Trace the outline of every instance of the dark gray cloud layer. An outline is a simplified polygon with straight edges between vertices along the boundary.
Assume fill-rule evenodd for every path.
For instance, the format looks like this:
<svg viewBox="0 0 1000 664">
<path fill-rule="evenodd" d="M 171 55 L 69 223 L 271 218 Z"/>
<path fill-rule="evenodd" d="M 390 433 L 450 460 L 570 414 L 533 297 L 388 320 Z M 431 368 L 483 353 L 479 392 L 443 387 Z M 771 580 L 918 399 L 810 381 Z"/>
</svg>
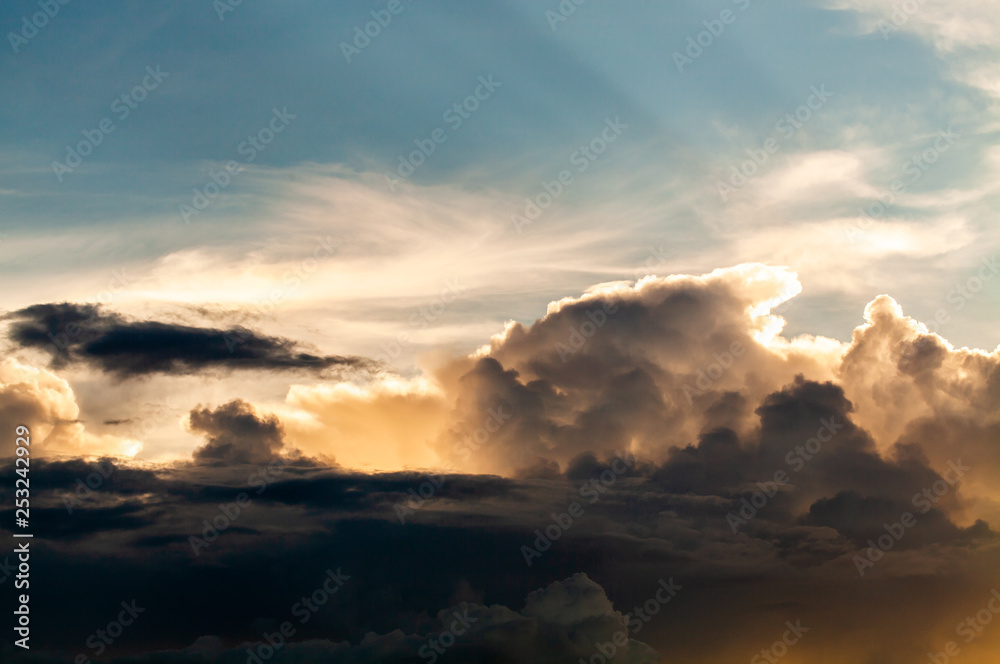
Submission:
<svg viewBox="0 0 1000 664">
<path fill-rule="evenodd" d="M 246 646 L 273 632 L 330 568 L 342 568 L 352 579 L 273 659 L 279 662 L 421 662 L 420 649 L 449 625 L 448 612 L 468 609 L 480 622 L 440 662 L 589 661 L 623 620 L 642 643 L 614 661 L 659 659 L 704 664 L 748 660 L 779 638 L 790 620 L 811 628 L 788 660 L 909 664 L 943 648 L 958 621 L 982 607 L 995 586 L 1000 539 L 982 516 L 991 514 L 996 460 L 996 356 L 948 348 L 907 320 L 888 297 L 873 300 L 850 346 L 761 344 L 750 332 L 767 321 L 747 319 L 754 301 L 726 281 L 681 279 L 592 293 L 582 302 L 565 301 L 530 328 L 511 324 L 487 354 L 459 360 L 453 372 L 448 428 L 439 443 L 446 456 L 455 441 L 472 440 L 469 463 L 485 474 L 358 473 L 331 466 L 345 435 L 335 426 L 319 430 L 314 448 L 296 427 L 327 422 L 322 409 L 274 417 L 242 400 L 192 410 L 185 423 L 205 440 L 190 462 L 140 469 L 115 462 L 105 482 L 87 494 L 74 479 L 90 467 L 81 460 L 32 463 L 33 508 L 40 517 L 34 545 L 42 575 L 32 585 L 44 662 L 69 662 L 120 601 L 137 598 L 150 616 L 116 641 L 109 657 L 132 663 L 246 662 Z M 667 577 L 682 583 L 683 591 L 639 632 L 629 623 Z M 0 501 L 10 506 L 13 468 L 0 468 Z M 1000 646 L 1000 632 L 982 636 L 983 649 Z M 390 418 L 400 410 L 372 408 L 360 412 Z M 297 446 L 324 457 L 323 463 L 302 457 Z"/>
<path fill-rule="evenodd" d="M 135 596 L 151 616 L 116 642 L 113 653 L 121 663 L 246 662 L 246 647 L 286 620 L 298 597 L 313 590 L 327 568 L 340 566 L 352 580 L 298 632 L 275 662 L 420 662 L 419 649 L 448 625 L 450 611 L 463 606 L 480 622 L 441 662 L 557 662 L 585 660 L 654 594 L 661 580 L 673 576 L 684 589 L 619 661 L 656 661 L 654 651 L 693 663 L 752 656 L 751 643 L 769 644 L 785 620 L 799 620 L 816 630 L 800 647 L 804 658 L 871 631 L 870 620 L 850 609 L 864 603 L 880 615 L 880 638 L 890 645 L 881 660 L 894 664 L 915 660 L 937 645 L 932 636 L 944 612 L 959 611 L 981 582 L 980 567 L 996 556 L 997 536 L 985 523 L 961 528 L 948 515 L 960 495 L 961 483 L 925 513 L 915 508 L 913 495 L 944 480 L 912 446 L 900 445 L 890 458 L 876 451 L 869 435 L 852 421 L 852 405 L 837 385 L 799 379 L 767 397 L 756 411 L 758 425 L 749 437 L 723 427 L 707 430 L 695 444 L 675 448 L 664 463 L 636 460 L 626 472 L 614 457 L 585 452 L 572 460 L 563 474 L 541 473 L 517 480 L 481 475 L 357 474 L 303 464 L 275 469 L 273 462 L 282 442 L 279 425 L 240 402 L 192 412 L 192 423 L 209 441 L 195 454 L 199 463 L 143 472 L 115 464 L 107 482 L 68 514 L 60 507 L 90 463 L 41 461 L 32 470 L 42 528 L 36 541 L 39 565 L 47 571 L 33 591 L 48 652 L 29 661 L 68 662 L 101 621 L 100 610 Z M 917 523 L 862 579 L 852 559 L 907 511 L 917 515 Z M 243 493 L 251 499 L 197 557 L 190 542 Z M 539 546 L 539 538 L 575 502 L 583 512 L 527 566 L 520 547 Z M 729 518 L 766 489 L 779 469 L 791 478 L 736 529 Z M 832 425 L 821 448 L 799 465 L 788 458 L 825 423 Z M 891 609 L 912 592 L 935 598 L 897 621 Z M 926 567 L 943 555 L 962 564 L 943 570 L 948 584 Z M 610 473 L 616 477 L 599 492 L 582 491 Z M 550 605 L 532 591 L 572 596 Z M 404 524 L 398 517 L 398 505 L 409 506 Z M 96 607 L 83 613 L 58 607 Z M 9 466 L 0 475 L 11 487 Z"/>
<path fill-rule="evenodd" d="M 108 312 L 99 305 L 67 303 L 34 305 L 5 315 L 9 323 L 9 338 L 20 346 L 45 350 L 51 353 L 53 366 L 85 362 L 103 371 L 125 378 L 154 374 L 189 374 L 205 369 L 307 370 L 318 371 L 333 369 L 356 371 L 376 368 L 374 361 L 358 357 L 314 354 L 303 350 L 298 343 L 288 339 L 261 335 L 244 327 L 220 328 L 200 327 L 153 321 L 132 321 L 117 313 Z"/>
</svg>

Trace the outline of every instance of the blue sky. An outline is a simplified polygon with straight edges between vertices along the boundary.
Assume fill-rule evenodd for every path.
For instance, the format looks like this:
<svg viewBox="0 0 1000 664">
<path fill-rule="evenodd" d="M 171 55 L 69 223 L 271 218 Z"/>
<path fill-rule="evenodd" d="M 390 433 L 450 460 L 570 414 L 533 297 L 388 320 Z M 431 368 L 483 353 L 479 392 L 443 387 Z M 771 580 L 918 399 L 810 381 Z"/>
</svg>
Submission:
<svg viewBox="0 0 1000 664">
<path fill-rule="evenodd" d="M 417 286 L 389 264 L 412 266 L 411 218 L 390 236 L 312 193 L 359 186 L 349 197 L 391 207 L 406 195 L 448 215 L 420 223 L 441 241 L 507 265 L 527 254 L 515 284 L 500 266 L 469 275 L 473 296 L 450 314 L 469 324 L 448 339 L 472 348 L 483 340 L 468 318 L 533 320 L 548 302 L 602 281 L 630 278 L 652 253 L 671 253 L 658 272 L 698 272 L 749 260 L 787 264 L 800 273 L 805 291 L 787 307 L 788 330 L 847 338 L 866 302 L 881 291 L 893 294 L 910 314 L 926 320 L 998 245 L 995 219 L 997 72 L 990 20 L 978 16 L 975 2 L 940 8 L 924 5 L 889 33 L 892 4 L 875 2 L 585 2 L 559 23 L 550 19 L 557 2 L 465 3 L 402 1 L 388 25 L 348 62 L 341 46 L 389 3 L 245 2 L 222 13 L 213 3 L 67 3 L 27 42 L 8 43 L 0 59 L 4 96 L 0 126 L 1 269 L 13 285 L 0 305 L 11 309 L 44 299 L 79 298 L 102 291 L 108 266 L 125 266 L 143 280 L 158 271 L 166 276 L 141 291 L 163 301 L 198 299 L 192 285 L 173 280 L 164 264 L 195 251 L 217 266 L 239 264 L 252 254 L 276 269 L 296 255 L 302 235 L 324 229 L 345 240 L 345 252 L 383 264 L 384 287 L 361 287 L 376 319 L 406 300 L 416 306 L 441 287 L 456 256 L 425 267 L 438 278 Z M 510 216 L 568 166 L 572 155 L 615 117 L 628 129 L 573 182 L 524 237 L 511 239 Z M 937 131 L 950 129 L 959 137 L 866 232 L 847 241 L 859 211 L 901 176 L 911 156 L 931 147 Z M 956 316 L 947 334 L 956 344 L 991 348 L 999 289 L 995 280 Z M 416 169 L 403 193 L 385 186 L 384 176 L 436 128 L 446 128 L 447 139 Z M 723 202 L 717 187 L 770 137 L 778 147 L 747 185 Z M 179 211 L 230 160 L 243 169 L 204 212 L 185 220 Z M 115 127 L 80 165 L 60 178 L 51 166 L 108 117 Z M 238 146 L 267 125 L 277 107 L 295 117 L 249 164 Z M 457 129 L 442 121 L 445 111 L 474 93 L 481 75 L 500 84 Z M 801 106 L 819 85 L 831 95 L 791 137 L 776 132 L 776 122 Z M 170 73 L 124 118 L 112 111 L 115 100 L 142 83 L 148 66 Z M 0 10 L 4 30 L 16 34 L 39 8 L 35 2 L 8 2 Z M 707 46 L 678 72 L 677 59 L 699 35 Z M 710 40 L 706 25 L 728 10 L 730 21 Z M 319 298 L 296 304 L 322 309 Z"/>
<path fill-rule="evenodd" d="M 744 661 L 904 664 L 954 655 L 957 621 L 995 609 L 1000 478 L 1000 17 L 996 0 L 350 0 L 145 0 L 3 0 L 0 14 L 0 432 L 31 433 L 0 456 L 0 501 L 11 506 L 17 454 L 31 437 L 32 506 L 45 522 L 31 544 L 44 568 L 31 585 L 36 662 L 77 661 L 130 597 L 150 611 L 103 653 L 118 662 L 242 662 L 332 566 L 353 578 L 273 661 L 418 661 L 464 607 L 480 620 L 449 654 L 456 661 L 603 661 L 614 638 L 618 664 L 661 660 L 705 664 Z M 619 625 L 671 579 L 684 588 L 649 628 Z M 1000 630 L 961 644 L 962 664 L 997 664 Z M 800 622 L 813 630 L 791 651 L 786 629 Z"/>
</svg>

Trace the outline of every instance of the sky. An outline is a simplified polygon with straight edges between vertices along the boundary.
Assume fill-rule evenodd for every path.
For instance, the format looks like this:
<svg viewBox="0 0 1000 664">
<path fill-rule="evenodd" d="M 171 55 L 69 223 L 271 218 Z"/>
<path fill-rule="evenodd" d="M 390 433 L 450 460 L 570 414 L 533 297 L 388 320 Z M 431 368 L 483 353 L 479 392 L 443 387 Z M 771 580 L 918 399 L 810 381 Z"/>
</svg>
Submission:
<svg viewBox="0 0 1000 664">
<path fill-rule="evenodd" d="M 16 431 L 30 429 L 33 577 L 31 651 L 4 624 L 3 657 L 41 663 L 430 662 L 643 662 L 811 664 L 995 663 L 1000 647 L 1000 552 L 1000 336 L 1000 144 L 1000 13 L 990 0 L 625 1 L 563 0 L 314 2 L 8 0 L 0 14 L 0 463 L 3 540 L 15 543 Z M 0 553 L 5 615 L 16 609 L 13 544 Z"/>
</svg>

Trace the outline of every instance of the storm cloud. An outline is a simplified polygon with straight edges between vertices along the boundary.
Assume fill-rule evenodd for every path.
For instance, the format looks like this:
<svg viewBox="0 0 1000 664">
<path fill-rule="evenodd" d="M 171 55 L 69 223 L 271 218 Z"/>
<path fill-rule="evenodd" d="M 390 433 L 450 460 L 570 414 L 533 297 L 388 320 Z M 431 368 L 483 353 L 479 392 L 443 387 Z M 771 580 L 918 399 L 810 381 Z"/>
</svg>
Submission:
<svg viewBox="0 0 1000 664">
<path fill-rule="evenodd" d="M 582 296 L 562 300 L 531 325 L 512 323 L 470 356 L 449 358 L 420 378 L 295 385 L 283 402 L 256 403 L 240 397 L 190 408 L 182 426 L 201 439 L 185 460 L 153 466 L 115 459 L 111 478 L 64 510 L 91 465 L 80 459 L 38 462 L 36 506 L 48 525 L 36 538 L 40 557 L 65 573 L 38 583 L 40 606 L 97 595 L 105 606 L 140 595 L 162 622 L 139 623 L 114 648 L 120 662 L 237 662 L 287 618 L 298 597 L 314 588 L 326 569 L 341 567 L 352 579 L 276 656 L 273 661 L 411 661 L 451 624 L 456 609 L 476 618 L 475 626 L 442 657 L 478 662 L 590 660 L 627 624 L 628 643 L 615 660 L 703 662 L 747 660 L 780 637 L 789 620 L 810 628 L 795 655 L 806 662 L 836 649 L 844 661 L 912 662 L 946 643 L 955 624 L 992 588 L 998 549 L 996 496 L 997 354 L 954 348 L 910 318 L 887 296 L 872 300 L 850 344 L 816 337 L 784 338 L 772 307 L 799 292 L 795 276 L 779 268 L 743 266 L 698 277 L 682 276 L 599 286 Z M 38 662 L 69 661 L 94 628 L 88 616 L 74 615 Z M 9 404 L 50 399 L 27 378 L 56 386 L 54 373 L 10 365 Z M 652 598 L 668 577 L 684 589 L 661 610 Z M 873 642 L 870 615 L 855 611 L 860 604 L 878 613 L 878 640 Z M 58 426 L 84 428 L 67 405 Z M 371 458 L 392 472 L 365 469 L 357 461 Z M 117 582 L 96 587 L 84 581 L 113 575 Z M 192 536 L 210 543 L 193 550 Z"/>
</svg>

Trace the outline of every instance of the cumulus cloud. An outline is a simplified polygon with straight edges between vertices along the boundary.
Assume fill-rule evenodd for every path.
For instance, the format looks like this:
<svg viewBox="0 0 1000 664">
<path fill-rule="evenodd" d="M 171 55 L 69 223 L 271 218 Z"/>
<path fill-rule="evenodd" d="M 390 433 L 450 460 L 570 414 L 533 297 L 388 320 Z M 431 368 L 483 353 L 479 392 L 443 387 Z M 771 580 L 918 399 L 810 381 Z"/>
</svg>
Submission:
<svg viewBox="0 0 1000 664">
<path fill-rule="evenodd" d="M 273 548 L 322 565 L 335 558 L 365 581 L 285 652 L 290 661 L 409 657 L 438 629 L 452 596 L 498 598 L 468 605 L 482 621 L 466 644 L 454 647 L 469 661 L 502 661 L 534 655 L 588 657 L 587 640 L 606 640 L 616 618 L 607 596 L 642 602 L 665 569 L 691 580 L 691 605 L 642 637 L 658 650 L 669 644 L 690 661 L 745 657 L 773 617 L 801 607 L 806 624 L 836 619 L 872 593 L 860 585 L 856 557 L 909 512 L 916 520 L 863 580 L 894 592 L 917 586 L 934 601 L 899 620 L 885 618 L 883 641 L 909 658 L 936 646 L 967 597 L 987 584 L 997 548 L 1000 394 L 1000 350 L 957 349 L 884 295 L 869 303 L 849 343 L 815 337 L 785 338 L 774 307 L 800 292 L 796 276 L 784 268 L 744 265 L 699 276 L 676 276 L 598 285 L 582 295 L 557 301 L 533 324 L 510 323 L 474 354 L 438 363 L 416 378 L 294 386 L 283 403 L 252 406 L 246 399 L 190 411 L 187 429 L 206 438 L 190 465 L 166 466 L 128 482 L 109 482 L 79 507 L 80 521 L 67 521 L 58 502 L 70 487 L 66 467 L 42 466 L 37 508 L 53 526 L 51 542 L 97 553 L 116 541 L 136 561 L 157 553 L 192 584 L 202 577 L 202 564 L 243 571 L 281 564 L 268 554 Z M 249 485 L 247 465 L 266 465 L 298 451 L 343 463 L 341 470 L 300 463 L 252 492 L 252 504 L 195 564 L 186 538 Z M 178 649 L 202 636 L 197 651 L 227 663 L 259 613 L 239 610 L 210 638 L 181 624 L 171 642 Z M 60 422 L 77 419 L 68 388 L 49 372 L 11 365 L 8 386 L 41 381 L 64 400 L 46 406 Z M 582 511 L 529 568 L 520 554 L 577 502 Z M 856 642 L 849 655 L 861 661 L 884 654 L 876 645 Z M 816 655 L 833 642 L 817 634 L 802 656 Z M 847 619 L 837 634 L 862 634 L 871 626 Z M 569 575 L 571 580 L 532 594 L 519 610 L 525 592 Z M 726 594 L 735 578 L 748 587 L 738 600 Z M 726 625 L 724 643 L 704 625 Z M 831 599 L 827 608 L 809 601 L 818 591 Z M 606 476 L 614 479 L 599 491 L 583 491 Z M 628 469 L 619 473 L 614 456 L 627 455 Z M 571 576 L 583 569 L 603 587 Z M 190 651 L 157 654 L 184 662 Z M 912 644 L 913 625 L 926 636 Z M 283 611 L 272 603 L 264 616 Z M 379 468 L 404 472 L 365 474 Z M 172 611 L 169 598 L 157 610 Z"/>
<path fill-rule="evenodd" d="M 956 349 L 944 338 L 929 331 L 927 326 L 904 315 L 898 304 L 887 296 L 881 296 L 868 305 L 865 312 L 866 323 L 855 330 L 853 341 L 839 369 L 839 378 L 848 388 L 858 406 L 858 418 L 880 441 L 917 446 L 922 450 L 936 467 L 943 468 L 951 461 L 961 460 L 975 469 L 964 479 L 986 502 L 981 505 L 995 521 L 1000 514 L 995 501 L 1000 497 L 993 480 L 1000 471 L 1000 347 L 992 352 L 965 348 Z"/>
<path fill-rule="evenodd" d="M 738 457 L 758 445 L 769 464 L 781 463 L 781 446 L 808 432 L 823 415 L 850 422 L 834 443 L 840 462 L 861 472 L 868 459 L 895 458 L 897 444 L 923 447 L 929 466 L 939 471 L 959 455 L 998 470 L 996 440 L 999 353 L 955 348 L 910 317 L 887 295 L 872 301 L 850 344 L 811 335 L 788 339 L 780 334 L 785 321 L 772 310 L 802 290 L 794 274 L 786 269 L 750 264 L 697 276 L 650 277 L 635 283 L 605 284 L 551 304 L 545 315 L 530 325 L 512 322 L 475 354 L 439 365 L 417 380 L 376 381 L 368 385 L 296 385 L 278 412 L 293 443 L 315 452 L 325 449 L 339 458 L 341 449 L 368 468 L 437 467 L 524 476 L 545 476 L 586 452 L 602 458 L 625 452 L 659 463 L 683 457 L 697 443 L 712 457 L 722 483 L 746 461 Z M 781 430 L 791 419 L 777 413 L 796 408 L 815 416 L 792 431 Z M 832 477 L 817 484 L 821 492 L 837 486 L 842 478 Z M 675 473 L 675 481 L 690 486 L 694 478 Z M 945 423 L 956 433 L 941 436 L 935 431 Z M 874 465 L 866 471 L 878 475 L 890 469 Z"/>
<path fill-rule="evenodd" d="M 251 404 L 236 399 L 213 410 L 206 408 L 196 408 L 188 414 L 187 423 L 190 432 L 203 434 L 207 440 L 206 444 L 192 452 L 195 462 L 211 464 L 266 464 L 278 460 L 284 444 L 282 424 L 272 415 L 258 416 Z"/>
<path fill-rule="evenodd" d="M 458 378 L 443 375 L 447 393 L 456 395 L 451 428 L 438 444 L 441 454 L 459 463 L 463 459 L 454 450 L 473 449 L 468 461 L 475 468 L 506 472 L 537 465 L 539 457 L 565 465 L 574 457 L 588 451 L 603 457 L 625 452 L 663 461 L 671 448 L 691 442 L 712 421 L 724 420 L 737 429 L 752 425 L 752 407 L 734 407 L 736 399 L 755 404 L 799 373 L 825 378 L 831 377 L 840 344 L 831 340 L 803 338 L 790 343 L 777 336 L 784 322 L 770 310 L 801 290 L 794 275 L 783 269 L 749 265 L 696 277 L 647 278 L 635 284 L 619 283 L 596 287 L 579 298 L 566 298 L 550 305 L 547 314 L 530 326 L 512 322 L 474 357 L 462 361 Z M 502 426 L 490 433 L 490 412 L 507 417 Z"/>
<path fill-rule="evenodd" d="M 138 441 L 112 436 L 98 436 L 88 432 L 79 420 L 80 410 L 74 393 L 68 382 L 52 372 L 21 363 L 11 357 L 0 360 L 0 429 L 10 433 L 19 425 L 29 426 L 34 444 L 32 455 L 64 455 L 84 456 L 108 453 L 134 455 L 142 445 Z M 7 452 L 13 454 L 12 448 L 7 448 Z"/>
<path fill-rule="evenodd" d="M 564 464 L 583 451 L 605 454 L 626 449 L 656 458 L 697 432 L 700 425 L 687 415 L 689 410 L 712 409 L 711 395 L 742 384 L 740 377 L 761 366 L 761 355 L 774 355 L 781 366 L 769 385 L 761 382 L 754 395 L 759 401 L 769 388 L 791 379 L 798 370 L 828 376 L 836 342 L 805 342 L 807 348 L 770 348 L 759 342 L 773 339 L 782 322 L 768 310 L 796 293 L 800 285 L 786 270 L 750 266 L 699 277 L 649 279 L 636 285 L 612 285 L 552 304 L 548 314 L 530 327 L 512 323 L 477 355 L 437 366 L 425 380 L 377 382 L 371 387 L 298 385 L 290 391 L 282 416 L 296 445 L 315 448 L 317 437 L 337 453 L 363 445 L 369 459 L 381 455 L 381 461 L 456 467 L 489 472 L 517 472 L 551 462 Z M 410 422 L 411 432 L 396 431 L 400 420 Z M 718 362 L 729 365 L 720 375 L 709 379 L 706 373 L 723 368 Z"/>
</svg>

